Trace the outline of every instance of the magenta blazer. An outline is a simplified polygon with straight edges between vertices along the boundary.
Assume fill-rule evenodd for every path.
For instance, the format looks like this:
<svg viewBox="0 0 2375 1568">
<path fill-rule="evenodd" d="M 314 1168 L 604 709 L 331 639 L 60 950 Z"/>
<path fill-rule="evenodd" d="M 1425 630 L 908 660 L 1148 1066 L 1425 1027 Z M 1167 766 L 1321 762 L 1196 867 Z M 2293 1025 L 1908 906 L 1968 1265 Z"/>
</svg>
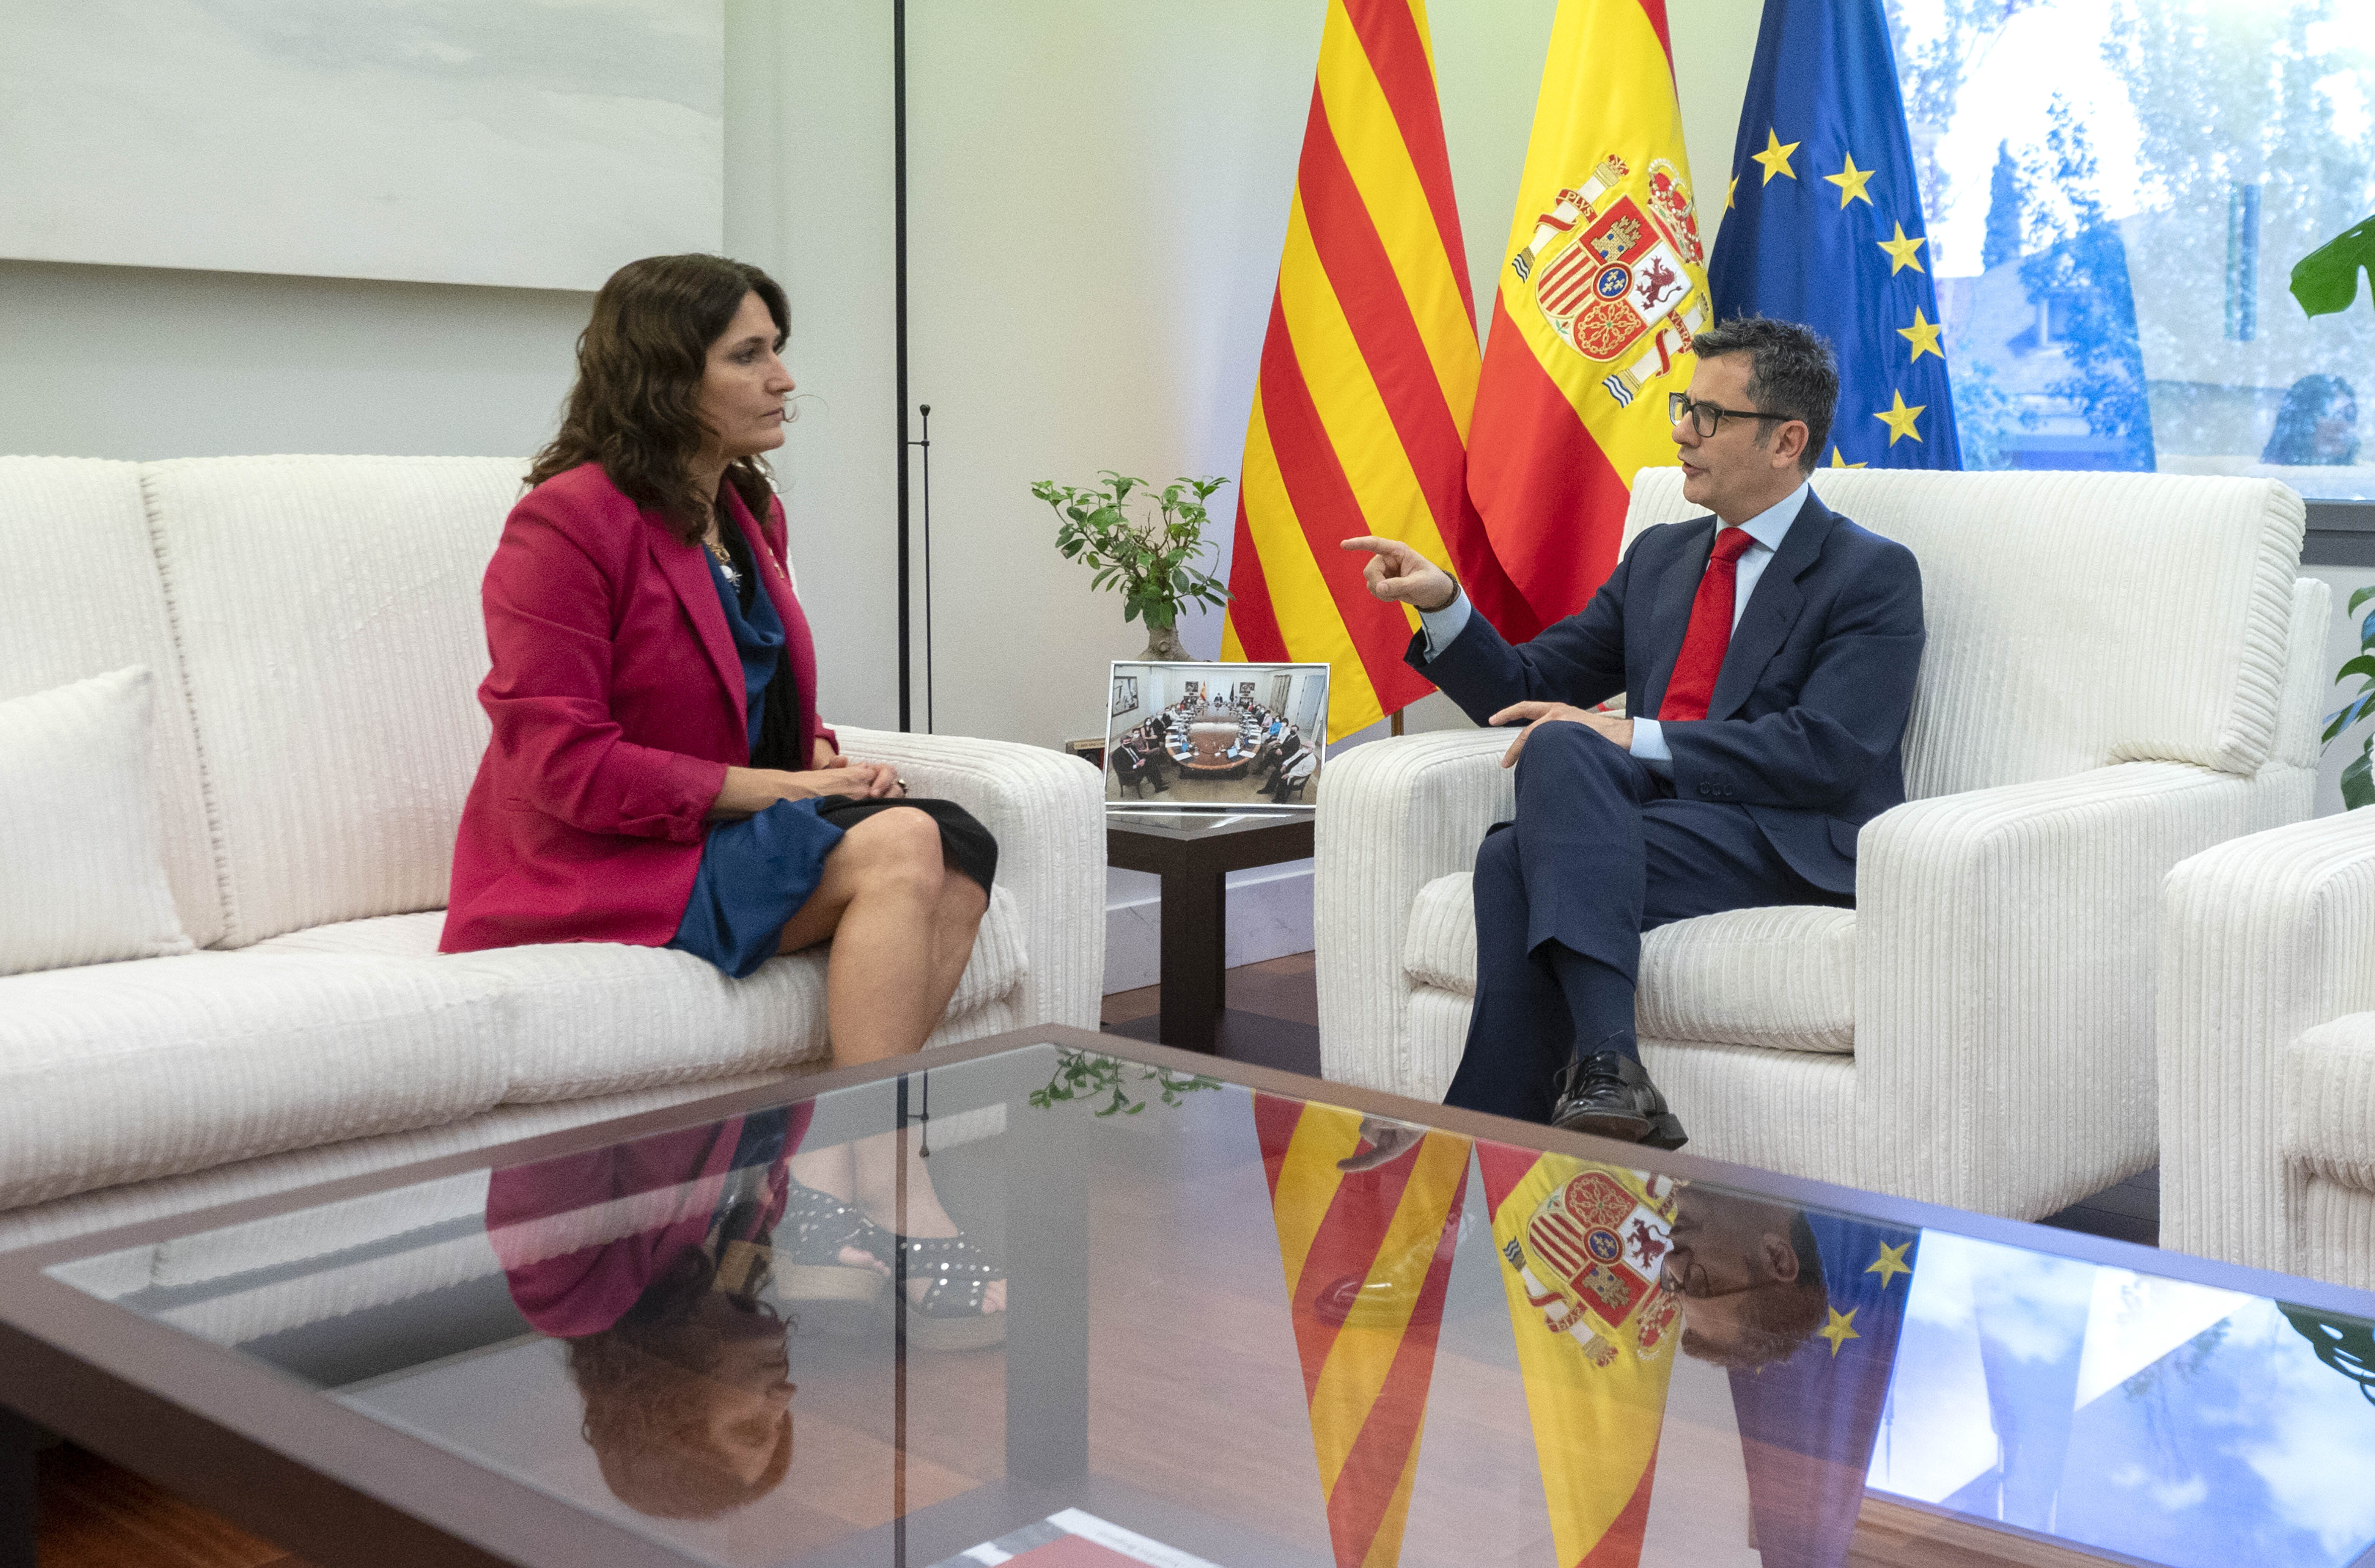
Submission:
<svg viewBox="0 0 2375 1568">
<path fill-rule="evenodd" d="M 704 1244 L 746 1120 L 738 1114 L 717 1124 L 694 1126 L 527 1165 L 496 1170 L 490 1179 L 485 1222 L 515 1304 L 534 1327 L 551 1337 L 574 1338 L 611 1328 L 683 1253 Z M 813 1114 L 812 1102 L 790 1106 L 784 1150 L 767 1173 L 769 1195 L 760 1223 L 770 1231 L 781 1218 L 787 1197 L 787 1161 L 798 1151 Z"/>
<path fill-rule="evenodd" d="M 701 545 L 681 543 L 666 519 L 627 499 L 592 462 L 539 484 L 514 507 L 481 584 L 491 668 L 478 692 L 494 730 L 462 812 L 441 950 L 452 952 L 531 943 L 598 940 L 662 947 L 676 935 L 699 865 L 709 810 L 728 768 L 750 761 L 742 668 Z M 833 739 L 814 711 L 815 657 L 810 631 L 784 566 L 786 529 L 779 501 L 758 525 L 729 485 L 733 519 L 744 531 L 786 632 L 786 651 L 798 692 L 802 761 L 819 738 Z"/>
</svg>

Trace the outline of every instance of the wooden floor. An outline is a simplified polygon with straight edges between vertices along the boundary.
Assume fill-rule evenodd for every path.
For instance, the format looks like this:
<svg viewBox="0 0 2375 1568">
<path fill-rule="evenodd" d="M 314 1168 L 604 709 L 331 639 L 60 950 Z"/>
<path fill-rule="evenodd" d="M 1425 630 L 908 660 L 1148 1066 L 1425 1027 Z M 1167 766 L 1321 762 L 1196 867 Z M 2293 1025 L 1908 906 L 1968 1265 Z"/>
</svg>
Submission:
<svg viewBox="0 0 2375 1568">
<path fill-rule="evenodd" d="M 1218 1055 L 1226 1059 L 1252 1063 L 1316 1077 L 1321 1076 L 1313 953 L 1301 953 L 1242 966 L 1226 972 L 1224 1007 L 1219 1028 Z M 1104 1032 L 1149 1042 L 1156 1041 L 1161 986 L 1155 985 L 1105 996 L 1101 1016 Z"/>
<path fill-rule="evenodd" d="M 62 1445 L 43 1451 L 40 1459 L 40 1509 L 39 1562 L 41 1568 L 307 1568 L 303 1562 L 269 1543 L 238 1530 L 216 1515 L 183 1502 L 144 1479 L 78 1448 Z"/>
<path fill-rule="evenodd" d="M 41 1458 L 41 1568 L 308 1568 L 303 1562 L 88 1452 L 60 1445 Z M 2025 1540 L 1875 1499 L 1868 1502 L 1849 1558 L 1850 1568 L 2078 1568 L 2103 1561 L 2047 1543 Z M 1230 971 L 1220 1042 L 1222 1056 L 1317 1075 L 1318 1036 L 1312 955 L 1302 953 Z M 2062 1228 L 2152 1244 L 2157 1237 L 2157 1173 L 2149 1172 L 2085 1201 L 2045 1222 Z M 1105 996 L 1102 1020 L 1107 1032 L 1153 1039 L 1159 986 Z"/>
</svg>

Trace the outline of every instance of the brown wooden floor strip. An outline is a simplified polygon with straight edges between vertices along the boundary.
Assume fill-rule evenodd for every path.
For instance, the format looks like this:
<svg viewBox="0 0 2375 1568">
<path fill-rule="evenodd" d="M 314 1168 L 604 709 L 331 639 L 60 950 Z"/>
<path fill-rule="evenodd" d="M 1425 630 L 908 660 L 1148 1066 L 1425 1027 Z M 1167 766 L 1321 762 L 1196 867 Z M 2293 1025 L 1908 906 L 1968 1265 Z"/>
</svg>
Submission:
<svg viewBox="0 0 2375 1568">
<path fill-rule="evenodd" d="M 43 1451 L 40 1459 L 39 1561 L 42 1568 L 306 1568 L 301 1560 L 101 1457 L 68 1444 Z"/>
</svg>

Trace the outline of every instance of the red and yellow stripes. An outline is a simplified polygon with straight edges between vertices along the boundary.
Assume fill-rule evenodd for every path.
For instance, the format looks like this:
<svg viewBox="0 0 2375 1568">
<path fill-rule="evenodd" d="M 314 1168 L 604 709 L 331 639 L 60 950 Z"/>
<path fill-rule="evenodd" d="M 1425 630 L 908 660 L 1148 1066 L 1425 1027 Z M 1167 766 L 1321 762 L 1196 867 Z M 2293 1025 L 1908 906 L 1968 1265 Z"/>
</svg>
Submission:
<svg viewBox="0 0 2375 1568">
<path fill-rule="evenodd" d="M 1254 1114 L 1270 1191 L 1317 1457 L 1338 1568 L 1390 1568 L 1397 1562 L 1416 1468 L 1421 1433 L 1469 1162 L 1469 1141 L 1436 1131 L 1372 1172 L 1343 1173 L 1339 1162 L 1365 1149 L 1359 1114 L 1334 1107 L 1256 1096 Z"/>
<path fill-rule="evenodd" d="M 1661 326 L 1610 360 L 1594 360 L 1561 334 L 1534 291 L 1566 239 L 1562 234 L 1519 269 L 1514 262 L 1536 243 L 1543 216 L 1565 211 L 1577 232 L 1618 201 L 1643 206 L 1659 163 L 1687 194 L 1689 181 L 1662 0 L 1559 0 L 1520 188 L 1495 299 L 1469 450 L 1468 489 L 1483 523 L 1482 539 L 1455 542 L 1464 578 L 1476 606 L 1514 643 L 1581 608 L 1616 563 L 1633 476 L 1642 467 L 1673 461 L 1664 394 L 1685 387 L 1695 361 L 1684 333 Z M 1687 290 L 1677 312 L 1706 325 L 1704 260 L 1675 224 Z M 1622 160 L 1626 173 L 1599 196 L 1597 213 L 1561 207 L 1562 194 L 1577 189 L 1611 157 Z M 1655 374 L 1622 399 L 1608 391 L 1607 379 L 1646 348 L 1659 348 Z"/>
<path fill-rule="evenodd" d="M 1325 661 L 1331 664 L 1330 740 L 1368 725 L 1433 689 L 1401 662 L 1415 618 L 1366 595 L 1360 557 L 1340 549 L 1341 539 L 1366 533 L 1397 537 L 1447 567 L 1447 537 L 1476 527 L 1464 486 L 1465 446 L 1480 370 L 1473 301 L 1452 191 L 1423 0 L 1330 0 L 1280 274 L 1265 338 L 1241 477 L 1223 659 Z"/>
</svg>

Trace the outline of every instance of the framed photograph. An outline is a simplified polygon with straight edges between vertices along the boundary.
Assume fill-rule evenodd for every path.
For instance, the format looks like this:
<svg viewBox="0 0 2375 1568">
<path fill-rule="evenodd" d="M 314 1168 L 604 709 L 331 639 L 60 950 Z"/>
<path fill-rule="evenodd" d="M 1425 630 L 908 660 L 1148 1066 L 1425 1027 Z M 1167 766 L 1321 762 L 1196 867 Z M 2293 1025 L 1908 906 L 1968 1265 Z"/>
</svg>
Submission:
<svg viewBox="0 0 2375 1568">
<path fill-rule="evenodd" d="M 1321 786 L 1326 737 L 1329 666 L 1321 664 L 1116 663 L 1112 667 L 1110 713 L 1105 755 L 1105 796 L 1110 808 L 1157 811 L 1294 812 L 1315 810 Z"/>
</svg>

